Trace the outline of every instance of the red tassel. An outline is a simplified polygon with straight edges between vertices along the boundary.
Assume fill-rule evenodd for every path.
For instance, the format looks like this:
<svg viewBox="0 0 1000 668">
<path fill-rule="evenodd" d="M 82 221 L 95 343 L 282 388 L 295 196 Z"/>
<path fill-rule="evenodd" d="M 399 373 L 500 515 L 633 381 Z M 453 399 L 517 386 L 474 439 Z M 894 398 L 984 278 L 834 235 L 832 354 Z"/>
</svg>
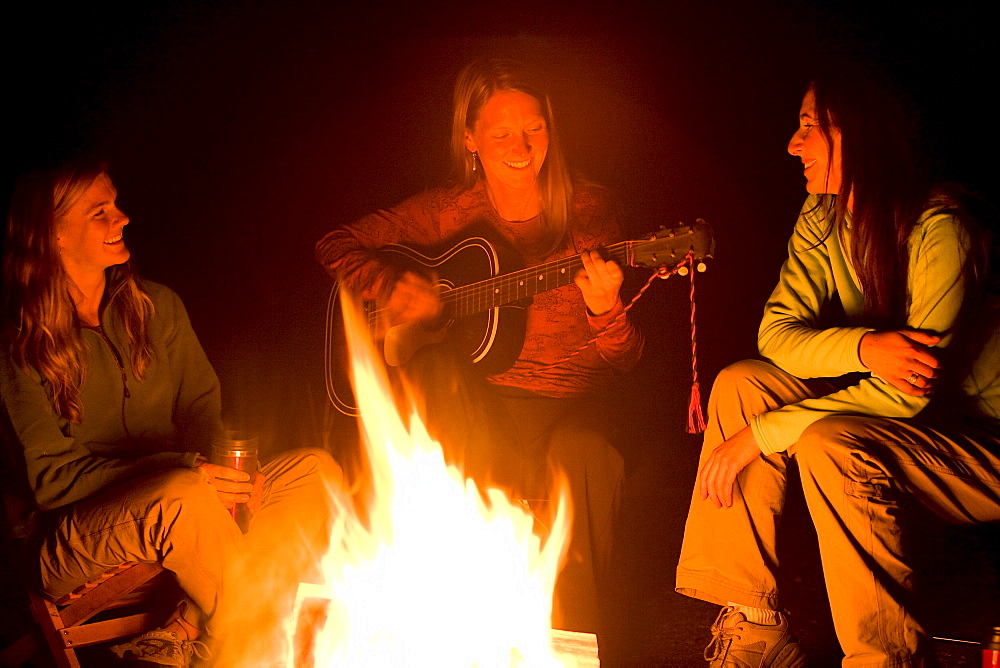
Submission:
<svg viewBox="0 0 1000 668">
<path fill-rule="evenodd" d="M 704 432 L 706 425 L 703 414 L 701 405 L 700 382 L 694 381 L 692 386 L 688 411 L 688 421 L 687 432 L 691 434 L 695 434 Z"/>
<path fill-rule="evenodd" d="M 692 386 L 688 410 L 688 421 L 687 432 L 693 434 L 702 433 L 706 428 L 701 405 L 700 384 L 698 378 L 697 359 L 696 324 L 695 279 L 696 269 L 693 257 L 689 255 L 690 294 L 689 298 L 691 310 L 690 320 L 691 325 L 692 363 Z"/>
</svg>

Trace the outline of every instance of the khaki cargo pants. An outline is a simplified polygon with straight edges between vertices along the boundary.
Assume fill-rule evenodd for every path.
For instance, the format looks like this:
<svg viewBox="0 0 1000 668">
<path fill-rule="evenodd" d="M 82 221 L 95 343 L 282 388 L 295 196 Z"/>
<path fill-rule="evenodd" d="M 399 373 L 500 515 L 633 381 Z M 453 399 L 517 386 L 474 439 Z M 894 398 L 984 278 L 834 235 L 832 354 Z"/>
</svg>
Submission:
<svg viewBox="0 0 1000 668">
<path fill-rule="evenodd" d="M 906 514 L 900 512 L 900 501 L 916 500 L 951 523 L 1000 521 L 1000 433 L 967 428 L 944 432 L 912 420 L 842 415 L 823 418 L 809 427 L 789 451 L 759 458 L 742 470 L 735 483 L 733 507 L 718 509 L 694 490 L 677 571 L 677 592 L 721 605 L 727 602 L 778 610 L 776 532 L 785 501 L 786 472 L 790 456 L 796 459 L 810 515 L 817 531 L 828 594 L 845 666 L 908 666 L 918 662 L 926 634 L 918 621 L 911 616 L 912 568 L 904 547 Z M 767 363 L 751 360 L 733 364 L 719 375 L 712 392 L 701 462 L 719 444 L 746 426 L 753 416 L 808 397 L 823 396 L 836 388 L 825 380 L 800 380 Z"/>
<path fill-rule="evenodd" d="M 132 561 L 159 562 L 174 573 L 182 589 L 196 608 L 184 617 L 205 627 L 216 640 L 212 650 L 217 660 L 227 653 L 251 656 L 282 649 L 270 646 L 271 630 L 281 630 L 280 619 L 288 613 L 299 579 L 306 577 L 327 541 L 332 492 L 337 493 L 342 482 L 340 469 L 325 450 L 301 449 L 282 454 L 261 467 L 265 478 L 262 504 L 245 536 L 218 499 L 215 490 L 196 469 L 172 468 L 139 478 L 73 505 L 44 538 L 39 556 L 43 591 L 55 599 L 119 564 Z M 215 663 L 238 665 L 237 659 Z"/>
</svg>

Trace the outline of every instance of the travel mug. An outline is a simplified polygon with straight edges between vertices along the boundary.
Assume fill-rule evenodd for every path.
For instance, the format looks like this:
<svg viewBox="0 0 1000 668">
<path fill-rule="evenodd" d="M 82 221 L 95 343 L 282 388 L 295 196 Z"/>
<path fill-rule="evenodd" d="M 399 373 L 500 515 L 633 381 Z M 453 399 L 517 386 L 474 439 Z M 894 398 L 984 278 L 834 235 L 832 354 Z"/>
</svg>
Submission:
<svg viewBox="0 0 1000 668">
<path fill-rule="evenodd" d="M 210 461 L 215 464 L 221 465 L 249 473 L 251 482 L 258 469 L 259 438 L 233 431 L 226 431 L 213 445 Z M 248 531 L 252 515 L 246 503 L 235 504 L 231 512 L 232 516 L 244 534 Z"/>
</svg>

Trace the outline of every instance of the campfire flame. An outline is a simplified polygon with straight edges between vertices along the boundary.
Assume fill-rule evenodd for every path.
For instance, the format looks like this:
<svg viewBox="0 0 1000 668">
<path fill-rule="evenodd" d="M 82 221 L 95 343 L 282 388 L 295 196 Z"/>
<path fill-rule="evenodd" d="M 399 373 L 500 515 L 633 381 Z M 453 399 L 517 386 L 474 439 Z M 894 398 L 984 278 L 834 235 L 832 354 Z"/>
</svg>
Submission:
<svg viewBox="0 0 1000 668">
<path fill-rule="evenodd" d="M 531 511 L 498 489 L 480 490 L 455 467 L 446 465 L 442 451 L 413 410 L 407 427 L 396 406 L 383 365 L 349 296 L 342 295 L 352 363 L 353 386 L 360 411 L 361 438 L 367 454 L 373 492 L 363 521 L 349 499 L 338 502 L 330 549 L 322 563 L 326 585 L 302 589 L 287 633 L 293 638 L 306 601 L 322 600 L 325 610 L 312 631 L 311 652 L 313 666 L 392 666 L 563 666 L 549 645 L 553 589 L 569 538 L 570 506 L 564 479 L 550 497 L 557 502 L 549 534 L 539 537 Z M 301 640 L 289 642 L 290 652 L 301 651 Z"/>
</svg>

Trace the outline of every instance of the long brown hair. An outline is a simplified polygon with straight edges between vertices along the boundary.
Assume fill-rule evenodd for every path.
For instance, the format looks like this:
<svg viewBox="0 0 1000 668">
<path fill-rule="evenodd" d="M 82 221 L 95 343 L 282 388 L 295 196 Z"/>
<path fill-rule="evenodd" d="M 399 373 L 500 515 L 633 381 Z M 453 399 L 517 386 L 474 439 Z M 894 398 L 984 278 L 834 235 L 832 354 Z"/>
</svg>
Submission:
<svg viewBox="0 0 1000 668">
<path fill-rule="evenodd" d="M 457 179 L 470 188 L 483 176 L 483 170 L 476 167 L 476 158 L 465 146 L 465 132 L 472 129 L 483 107 L 495 93 L 503 91 L 518 91 L 534 97 L 538 101 L 548 132 L 549 142 L 545 160 L 539 172 L 539 185 L 544 223 L 551 250 L 561 242 L 567 229 L 572 209 L 573 188 L 570 173 L 562 151 L 549 97 L 545 86 L 537 75 L 517 61 L 497 58 L 485 58 L 468 63 L 461 71 L 457 79 L 454 92 L 454 109 L 451 144 L 453 163 Z"/>
<path fill-rule="evenodd" d="M 917 222 L 928 205 L 931 191 L 917 136 L 914 115 L 902 96 L 884 77 L 870 70 L 848 66 L 826 71 L 812 82 L 819 128 L 829 139 L 833 127 L 840 131 L 842 181 L 834 202 L 826 195 L 823 205 L 833 211 L 836 232 L 843 235 L 849 226 L 849 253 L 864 296 L 866 313 L 872 326 L 893 328 L 905 325 L 908 306 L 908 240 Z M 853 200 L 848 223 L 847 205 L 852 196 Z M 827 164 L 832 164 L 833 143 L 828 141 L 831 153 Z"/>
<path fill-rule="evenodd" d="M 86 374 L 85 361 L 86 351 L 69 286 L 70 279 L 59 256 L 56 240 L 56 224 L 99 176 L 107 172 L 106 166 L 98 162 L 74 162 L 54 169 L 31 172 L 20 178 L 11 197 L 3 254 L 4 297 L 3 306 L 4 328 L 15 363 L 27 373 L 38 375 L 45 386 L 57 413 L 74 424 L 82 421 L 83 411 L 79 396 Z M 120 266 L 121 286 L 111 296 L 119 305 L 131 349 L 130 358 L 134 375 L 142 379 L 151 359 L 148 325 L 153 309 L 152 301 L 141 288 L 129 263 Z"/>
<path fill-rule="evenodd" d="M 926 210 L 947 210 L 960 221 L 969 237 L 969 253 L 963 270 L 968 294 L 973 295 L 987 288 L 990 234 L 976 215 L 977 197 L 956 183 L 933 183 L 920 139 L 917 115 L 910 98 L 883 73 L 870 66 L 841 62 L 828 67 L 811 82 L 819 128 L 828 139 L 828 165 L 833 163 L 833 142 L 829 141 L 833 127 L 840 131 L 842 178 L 838 194 L 822 196 L 818 207 L 831 215 L 831 232 L 843 235 L 849 227 L 849 254 L 864 295 L 866 324 L 880 328 L 900 328 L 906 325 L 909 302 L 908 285 L 909 237 Z M 846 208 L 853 197 L 850 214 Z"/>
</svg>

